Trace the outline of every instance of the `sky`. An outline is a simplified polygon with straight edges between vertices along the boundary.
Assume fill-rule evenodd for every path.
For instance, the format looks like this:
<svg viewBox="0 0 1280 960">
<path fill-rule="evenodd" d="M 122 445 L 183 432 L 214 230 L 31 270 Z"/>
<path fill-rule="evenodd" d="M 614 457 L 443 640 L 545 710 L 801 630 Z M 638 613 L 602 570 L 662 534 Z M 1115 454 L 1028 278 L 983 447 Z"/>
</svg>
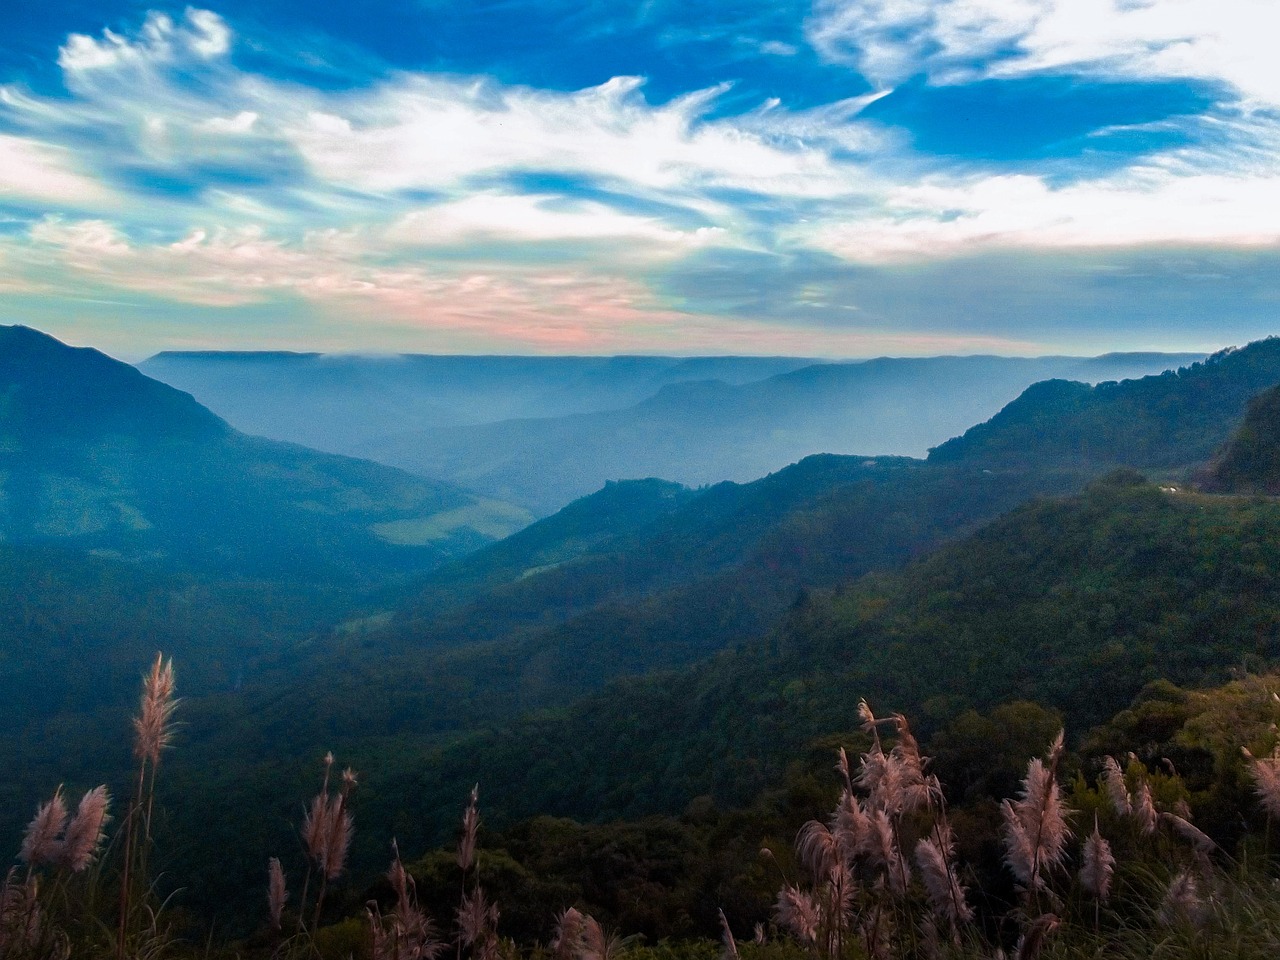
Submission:
<svg viewBox="0 0 1280 960">
<path fill-rule="evenodd" d="M 255 0 L 180 6 L 125 0 L 7 4 L 0 16 L 0 323 L 21 323 L 134 360 L 161 349 L 279 349 L 432 353 L 904 355 L 1093 353 L 1131 349 L 1208 350 L 1280 333 L 1280 6 L 1277 0 L 494 0 Z"/>
</svg>

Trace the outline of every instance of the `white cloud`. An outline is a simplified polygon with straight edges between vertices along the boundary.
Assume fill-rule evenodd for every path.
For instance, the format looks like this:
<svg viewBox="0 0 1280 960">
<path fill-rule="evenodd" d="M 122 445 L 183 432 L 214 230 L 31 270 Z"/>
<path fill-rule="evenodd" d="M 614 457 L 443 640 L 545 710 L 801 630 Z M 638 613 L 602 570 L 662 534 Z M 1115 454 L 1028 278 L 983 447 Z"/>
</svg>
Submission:
<svg viewBox="0 0 1280 960">
<path fill-rule="evenodd" d="M 1040 72 L 1058 72 L 1128 78 L 1186 78 L 1231 84 L 1244 96 L 1280 104 L 1280 71 L 1275 68 L 1274 39 L 1280 31 L 1280 5 L 1271 0 L 819 0 L 808 24 L 808 37 L 817 50 L 831 60 L 851 63 L 878 84 L 891 85 L 923 72 L 942 84 L 989 76 L 1014 76 Z"/>
<path fill-rule="evenodd" d="M 852 261 L 873 262 L 966 255 L 980 249 L 1077 249 L 1178 244 L 1248 247 L 1280 246 L 1280 225 L 1273 212 L 1280 208 L 1280 176 L 1176 175 L 1157 167 L 1131 170 L 1112 178 L 1055 187 L 1039 177 L 1024 175 L 986 176 L 960 181 L 928 181 L 891 190 L 873 215 L 852 220 L 828 220 L 793 228 L 788 233 L 793 243 L 825 250 Z"/>
<path fill-rule="evenodd" d="M 652 106 L 640 95 L 641 79 L 620 76 L 598 86 L 564 93 L 437 76 L 404 75 L 371 91 L 320 100 L 304 118 L 286 120 L 281 133 L 298 147 L 317 177 L 369 191 L 452 188 L 474 177 L 512 171 L 546 171 L 587 176 L 647 189 L 674 191 L 722 187 L 788 196 L 832 196 L 848 191 L 848 178 L 819 145 L 772 140 L 763 124 L 751 129 L 733 119 L 706 121 L 701 118 L 723 88 L 698 91 L 662 105 Z"/>
<path fill-rule="evenodd" d="M 97 207 L 111 202 L 111 194 L 95 180 L 76 169 L 71 152 L 56 145 L 14 136 L 0 135 L 0 202 L 6 197 L 63 207 Z"/>
<path fill-rule="evenodd" d="M 207 10 L 188 8 L 181 23 L 177 23 L 167 14 L 153 11 L 148 14 L 137 39 L 131 39 L 106 28 L 100 40 L 83 34 L 71 34 L 59 52 L 58 63 L 66 71 L 73 74 L 134 65 L 173 62 L 189 52 L 202 60 L 224 55 L 230 48 L 232 35 L 228 26 L 217 14 Z"/>
<path fill-rule="evenodd" d="M 515 242 L 577 240 L 603 240 L 641 241 L 646 251 L 665 248 L 674 252 L 712 243 L 726 232 L 722 228 L 672 229 L 655 218 L 622 214 L 600 203 L 579 202 L 566 209 L 556 206 L 556 198 L 549 196 L 502 194 L 486 192 L 416 211 L 402 217 L 387 230 L 386 238 L 394 243 L 410 245 L 445 245 L 487 240 Z"/>
</svg>

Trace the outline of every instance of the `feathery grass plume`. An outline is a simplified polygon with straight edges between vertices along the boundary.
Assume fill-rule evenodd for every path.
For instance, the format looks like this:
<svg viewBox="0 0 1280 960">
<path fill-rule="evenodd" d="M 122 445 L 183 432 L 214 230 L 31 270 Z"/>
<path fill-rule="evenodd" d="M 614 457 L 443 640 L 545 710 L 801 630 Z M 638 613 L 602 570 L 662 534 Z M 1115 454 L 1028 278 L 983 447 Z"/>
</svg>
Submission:
<svg viewBox="0 0 1280 960">
<path fill-rule="evenodd" d="M 278 858 L 273 857 L 268 860 L 268 905 L 272 928 L 277 931 L 281 929 L 281 920 L 284 906 L 288 896 L 285 878 L 281 864 Z"/>
<path fill-rule="evenodd" d="M 1019 881 L 1030 891 L 1043 887 L 1042 872 L 1059 864 L 1064 857 L 1066 842 L 1072 834 L 1066 820 L 1072 811 L 1063 802 L 1055 775 L 1056 763 L 1061 754 L 1063 737 L 1061 732 L 1049 750 L 1049 765 L 1037 758 L 1029 762 L 1020 797 L 1016 802 L 1005 800 L 1002 809 L 1007 863 Z"/>
<path fill-rule="evenodd" d="M 468 805 L 464 813 L 462 831 L 460 836 L 457 854 L 457 863 L 464 873 L 469 870 L 474 863 L 478 829 L 480 818 L 478 812 L 478 783 L 471 791 Z"/>
<path fill-rule="evenodd" d="M 321 792 L 313 798 L 310 809 L 304 818 L 301 834 L 308 854 L 318 867 L 323 869 L 327 847 L 327 839 L 331 831 L 330 822 L 336 811 L 336 807 L 332 803 L 332 797 L 326 792 Z"/>
<path fill-rule="evenodd" d="M 76 814 L 67 827 L 62 843 L 59 865 L 73 872 L 81 872 L 92 863 L 104 839 L 104 828 L 109 819 L 110 794 L 104 784 L 84 794 L 77 808 Z"/>
<path fill-rule="evenodd" d="M 147 867 L 157 772 L 161 753 L 172 741 L 171 719 L 178 702 L 174 697 L 175 681 L 172 658 L 166 664 L 162 653 L 158 652 L 149 673 L 144 676 L 139 715 L 134 719 L 134 754 L 138 761 L 136 782 L 125 819 L 124 831 L 125 835 L 117 927 L 116 959 L 125 960 L 130 927 L 135 925 L 136 912 L 133 908 L 134 894 L 147 889 Z M 150 923 L 153 932 L 155 916 L 149 909 L 143 923 Z"/>
<path fill-rule="evenodd" d="M 851 862 L 856 856 L 870 828 L 869 818 L 856 797 L 849 789 L 845 789 L 842 793 L 831 824 L 831 831 L 835 836 L 839 849 L 841 858 L 846 862 Z"/>
<path fill-rule="evenodd" d="M 11 868 L 0 886 L 0 957 L 28 957 L 40 939 L 42 916 L 39 903 L 36 897 L 36 883 L 33 877 L 24 882 L 17 881 L 17 868 Z"/>
<path fill-rule="evenodd" d="M 868 855 L 871 862 L 884 870 L 891 890 L 898 894 L 904 893 L 910 882 L 910 866 L 900 850 L 892 820 L 883 809 L 877 809 L 871 813 L 868 819 L 869 829 L 861 850 Z"/>
<path fill-rule="evenodd" d="M 1135 794 L 1132 806 L 1133 814 L 1143 835 L 1149 835 L 1155 832 L 1159 821 L 1159 815 L 1154 804 L 1149 784 L 1144 779 L 1140 784 Z"/>
<path fill-rule="evenodd" d="M 323 854 L 322 865 L 326 879 L 334 880 L 344 872 L 347 858 L 354 831 L 352 815 L 345 810 L 345 798 L 340 797 L 336 802 L 336 807 L 329 821 Z"/>
<path fill-rule="evenodd" d="M 370 922 L 373 960 L 432 960 L 444 951 L 445 945 L 439 938 L 436 926 L 419 905 L 413 881 L 403 866 L 397 844 L 392 841 L 393 861 L 386 875 L 396 895 L 396 903 L 389 917 L 385 921 L 374 902 L 365 909 Z"/>
<path fill-rule="evenodd" d="M 40 805 L 35 816 L 27 826 L 19 854 L 20 859 L 32 868 L 58 862 L 61 856 L 63 845 L 60 837 L 67 821 L 68 811 L 59 786 L 50 800 Z"/>
<path fill-rule="evenodd" d="M 1169 824 L 1184 839 L 1193 844 L 1197 852 L 1207 854 L 1212 852 L 1218 847 L 1214 841 L 1183 817 L 1178 815 L 1166 812 L 1159 815 L 1161 820 Z"/>
<path fill-rule="evenodd" d="M 570 907 L 562 912 L 557 919 L 556 934 L 552 947 L 554 960 L 575 960 L 582 953 L 585 924 L 584 916 L 576 908 Z"/>
<path fill-rule="evenodd" d="M 584 915 L 582 960 L 615 960 L 623 953 L 624 943 L 616 933 L 607 933 L 601 925 L 590 915 Z"/>
<path fill-rule="evenodd" d="M 170 745 L 172 736 L 171 719 L 178 702 L 174 699 L 175 683 L 172 659 L 166 663 L 158 652 L 150 673 L 144 677 L 139 716 L 134 719 L 135 737 L 134 754 L 140 759 L 149 762 L 153 765 L 158 764 L 161 751 Z"/>
<path fill-rule="evenodd" d="M 760 946 L 766 942 L 766 937 L 764 924 L 761 922 L 757 922 L 754 927 L 753 943 Z"/>
<path fill-rule="evenodd" d="M 482 888 L 478 887 L 464 897 L 457 911 L 457 924 L 461 941 L 468 946 L 472 946 L 483 941 L 491 935 L 499 917 L 499 912 L 496 904 L 490 904 Z"/>
<path fill-rule="evenodd" d="M 722 908 L 719 908 L 718 913 L 722 929 L 722 939 L 723 943 L 722 960 L 740 960 L 736 942 L 726 917 Z"/>
<path fill-rule="evenodd" d="M 1254 758 L 1247 748 L 1241 748 L 1249 763 L 1249 770 L 1255 784 L 1255 790 L 1269 818 L 1280 820 L 1280 744 L 1278 744 L 1270 757 Z"/>
<path fill-rule="evenodd" d="M 1029 925 L 1019 941 L 1015 950 L 1016 960 L 1033 960 L 1040 955 L 1049 936 L 1059 928 L 1061 922 L 1055 914 L 1042 914 Z"/>
<path fill-rule="evenodd" d="M 1117 815 L 1127 817 L 1132 814 L 1133 809 L 1126 783 L 1124 774 L 1115 758 L 1107 755 L 1104 759 L 1103 783 L 1105 791 Z"/>
<path fill-rule="evenodd" d="M 853 782 L 866 793 L 870 804 L 883 807 L 882 798 L 896 794 L 897 788 L 893 781 L 898 778 L 897 764 L 893 762 L 890 756 L 884 753 L 877 738 L 870 751 L 862 756 L 859 771 Z"/>
<path fill-rule="evenodd" d="M 852 792 L 851 768 L 846 750 L 842 745 L 838 750 L 838 758 L 836 766 L 836 770 L 840 773 L 844 782 L 846 791 Z"/>
<path fill-rule="evenodd" d="M 857 708 L 857 713 L 861 723 L 860 727 L 864 732 L 869 733 L 874 737 L 875 742 L 878 748 L 879 742 L 878 725 L 880 721 L 875 717 L 869 706 L 865 698 L 860 698 Z"/>
<path fill-rule="evenodd" d="M 1084 841 L 1080 874 L 1081 884 L 1087 893 L 1096 900 L 1104 902 L 1108 899 L 1115 862 L 1109 842 L 1100 834 L 1096 816 L 1094 832 Z"/>
<path fill-rule="evenodd" d="M 1185 923 L 1197 928 L 1202 927 L 1208 917 L 1207 908 L 1200 896 L 1198 885 L 1193 874 L 1189 871 L 1183 870 L 1171 881 L 1158 914 L 1158 920 L 1168 926 L 1174 926 L 1180 923 Z"/>
<path fill-rule="evenodd" d="M 915 856 L 932 910 L 938 919 L 948 922 L 954 928 L 972 919 L 973 912 L 966 902 L 964 889 L 959 882 L 952 862 L 954 858 L 954 839 L 949 825 L 943 822 L 934 830 L 934 836 L 921 839 L 916 845 Z"/>
<path fill-rule="evenodd" d="M 811 820 L 801 828 L 796 844 L 796 850 L 799 857 L 814 878 L 820 881 L 827 881 L 834 878 L 844 859 L 840 843 L 837 837 L 827 825 L 817 820 Z"/>
<path fill-rule="evenodd" d="M 816 942 L 822 920 L 821 913 L 814 899 L 807 893 L 794 886 L 785 886 L 780 892 L 774 907 L 774 914 L 778 924 L 788 930 L 803 943 L 812 944 Z"/>
</svg>

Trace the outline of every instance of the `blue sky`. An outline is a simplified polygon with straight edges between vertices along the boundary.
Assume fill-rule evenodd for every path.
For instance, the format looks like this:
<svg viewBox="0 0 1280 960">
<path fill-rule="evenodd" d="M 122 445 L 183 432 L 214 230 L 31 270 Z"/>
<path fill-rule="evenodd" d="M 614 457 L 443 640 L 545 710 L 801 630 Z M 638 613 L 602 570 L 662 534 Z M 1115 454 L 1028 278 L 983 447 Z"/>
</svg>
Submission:
<svg viewBox="0 0 1280 960">
<path fill-rule="evenodd" d="M 186 347 L 509 353 L 778 353 L 843 356 L 961 353 L 1089 353 L 1128 349 L 1209 349 L 1280 332 L 1280 77 L 1271 48 L 1280 20 L 1275 0 L 731 0 L 719 3 L 534 0 L 164 4 L 74 1 L 9 6 L 0 28 L 0 322 L 21 322 L 128 357 Z"/>
</svg>

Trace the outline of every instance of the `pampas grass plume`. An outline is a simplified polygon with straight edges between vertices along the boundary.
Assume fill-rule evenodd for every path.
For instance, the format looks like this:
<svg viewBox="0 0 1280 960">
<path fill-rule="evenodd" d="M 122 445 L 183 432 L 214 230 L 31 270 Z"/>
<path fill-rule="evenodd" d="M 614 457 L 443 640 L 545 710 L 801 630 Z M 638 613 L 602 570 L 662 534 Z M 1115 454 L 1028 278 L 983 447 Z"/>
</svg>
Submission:
<svg viewBox="0 0 1280 960">
<path fill-rule="evenodd" d="M 1114 757 L 1108 756 L 1104 760 L 1104 769 L 1103 782 L 1106 793 L 1117 815 L 1124 817 L 1131 815 L 1133 810 L 1124 775 L 1119 764 Z"/>
<path fill-rule="evenodd" d="M 1104 902 L 1108 899 L 1115 864 L 1115 860 L 1108 841 L 1100 834 L 1096 817 L 1094 831 L 1084 842 L 1080 879 L 1085 891 L 1096 900 Z"/>
<path fill-rule="evenodd" d="M 281 929 L 281 919 L 284 906 L 288 896 L 285 878 L 281 864 L 278 858 L 273 857 L 269 859 L 268 870 L 268 899 L 269 913 L 273 929 L 277 930 Z"/>
<path fill-rule="evenodd" d="M 471 868 L 474 862 L 478 831 L 480 820 L 478 809 L 478 784 L 473 787 L 470 795 L 468 805 L 464 813 L 463 822 L 463 827 L 458 846 L 457 859 L 458 864 L 464 873 Z"/>
<path fill-rule="evenodd" d="M 102 785 L 85 793 L 80 802 L 75 816 L 67 827 L 62 844 L 59 864 L 73 872 L 83 871 L 92 863 L 104 839 L 104 828 L 109 819 L 110 796 L 106 786 Z"/>
<path fill-rule="evenodd" d="M 33 868 L 48 863 L 54 863 L 60 858 L 62 847 L 59 837 L 62 833 L 68 816 L 68 811 L 59 786 L 50 800 L 40 805 L 35 816 L 28 825 L 25 832 L 19 855 L 23 861 Z"/>
<path fill-rule="evenodd" d="M 1280 745 L 1277 746 L 1270 757 L 1254 758 L 1247 749 L 1242 750 L 1249 762 L 1249 769 L 1255 783 L 1255 790 L 1268 816 L 1280 820 Z"/>
<path fill-rule="evenodd" d="M 161 751 L 171 743 L 171 719 L 178 702 L 174 699 L 175 682 L 172 658 L 166 663 L 161 654 L 157 654 L 150 673 L 144 677 L 140 713 L 134 720 L 135 734 L 134 755 L 153 764 L 158 763 Z"/>
</svg>

